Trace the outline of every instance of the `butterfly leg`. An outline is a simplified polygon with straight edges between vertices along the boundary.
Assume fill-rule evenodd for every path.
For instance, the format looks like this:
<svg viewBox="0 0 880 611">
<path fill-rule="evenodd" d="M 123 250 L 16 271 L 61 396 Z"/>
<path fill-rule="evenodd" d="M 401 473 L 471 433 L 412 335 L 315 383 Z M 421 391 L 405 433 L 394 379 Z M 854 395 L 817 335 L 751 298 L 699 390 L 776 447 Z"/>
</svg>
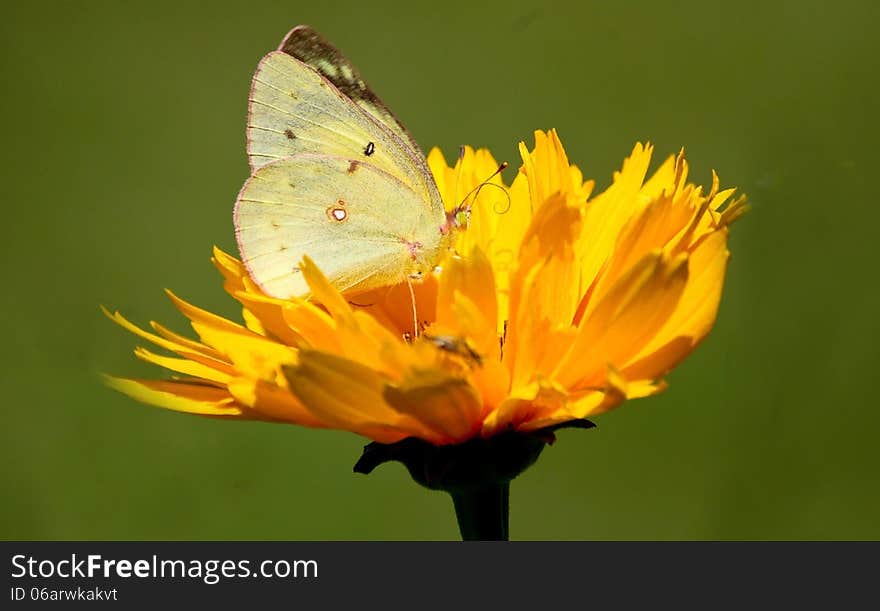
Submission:
<svg viewBox="0 0 880 611">
<path fill-rule="evenodd" d="M 414 331 L 413 337 L 418 339 L 419 335 L 419 328 L 417 310 L 415 293 L 411 279 L 408 276 L 406 280 L 409 291 L 411 299 L 413 319 Z"/>
</svg>

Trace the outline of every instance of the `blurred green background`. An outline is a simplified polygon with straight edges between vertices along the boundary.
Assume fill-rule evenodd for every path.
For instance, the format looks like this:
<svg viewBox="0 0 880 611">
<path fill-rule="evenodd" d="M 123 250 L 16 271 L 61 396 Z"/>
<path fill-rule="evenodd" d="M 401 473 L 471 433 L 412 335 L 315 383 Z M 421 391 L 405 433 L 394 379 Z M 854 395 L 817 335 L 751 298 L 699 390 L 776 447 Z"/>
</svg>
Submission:
<svg viewBox="0 0 880 611">
<path fill-rule="evenodd" d="M 297 22 L 313 25 L 344 50 L 422 143 L 454 156 L 460 143 L 490 147 L 498 158 L 518 163 L 515 144 L 538 128 L 558 127 L 571 159 L 603 187 L 637 139 L 653 141 L 661 157 L 686 146 L 695 179 L 707 184 L 711 168 L 750 196 L 755 209 L 733 228 L 728 282 L 717 325 L 707 342 L 671 376 L 667 394 L 631 403 L 598 419 L 599 430 L 566 432 L 512 488 L 511 533 L 514 539 L 880 539 L 879 414 L 875 379 L 880 359 L 876 176 L 878 159 L 877 8 L 870 2 L 466 2 L 408 5 L 392 1 L 298 3 L 289 1 L 188 3 L 30 2 L 6 6 L 2 23 L 3 209 L 2 390 L 5 418 L 0 435 L 0 537 L 31 539 L 445 539 L 458 537 L 450 500 L 415 486 L 398 463 L 366 477 L 351 473 L 364 440 L 346 433 L 196 418 L 142 406 L 101 386 L 97 372 L 158 376 L 129 353 L 138 342 L 99 314 L 101 302 L 143 324 L 153 317 L 183 331 L 187 326 L 161 293 L 164 286 L 209 309 L 235 317 L 237 310 L 209 262 L 213 243 L 235 254 L 231 209 L 245 175 L 244 122 L 249 81 L 258 60 Z"/>
</svg>

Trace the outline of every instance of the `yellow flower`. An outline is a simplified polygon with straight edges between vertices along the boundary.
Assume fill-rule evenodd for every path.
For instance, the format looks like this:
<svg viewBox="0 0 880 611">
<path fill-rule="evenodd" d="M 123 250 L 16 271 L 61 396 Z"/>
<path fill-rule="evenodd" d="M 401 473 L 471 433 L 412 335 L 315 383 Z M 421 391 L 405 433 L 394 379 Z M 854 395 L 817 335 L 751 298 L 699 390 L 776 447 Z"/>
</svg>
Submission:
<svg viewBox="0 0 880 611">
<path fill-rule="evenodd" d="M 435 274 L 414 287 L 420 331 L 414 338 L 411 295 L 406 284 L 343 297 L 308 259 L 301 266 L 312 292 L 309 298 L 282 300 L 262 294 L 239 261 L 215 248 L 213 262 L 225 279 L 225 290 L 243 305 L 243 325 L 223 318 L 171 296 L 200 339 L 185 338 L 154 322 L 151 331 L 141 330 L 117 313 L 107 314 L 128 330 L 176 356 L 166 356 L 138 347 L 136 356 L 175 372 L 178 377 L 163 381 L 108 377 L 109 385 L 141 401 L 174 410 L 217 417 L 254 419 L 347 430 L 386 444 L 414 436 L 435 445 L 454 444 L 511 430 L 526 432 L 600 414 L 630 399 L 654 394 L 666 388 L 662 378 L 704 339 L 714 323 L 726 272 L 728 225 L 745 211 L 744 198 L 732 198 L 733 190 L 720 190 L 716 175 L 708 192 L 687 182 L 688 167 L 682 154 L 669 158 L 646 180 L 653 147 L 637 144 L 608 189 L 592 197 L 593 186 L 567 158 L 556 132 L 536 132 L 533 151 L 520 143 L 523 164 L 511 185 L 504 188 L 499 176 L 480 189 L 479 185 L 499 167 L 489 151 L 467 149 L 452 168 L 435 148 L 427 159 L 449 210 L 469 201 L 468 226 Z"/>
</svg>

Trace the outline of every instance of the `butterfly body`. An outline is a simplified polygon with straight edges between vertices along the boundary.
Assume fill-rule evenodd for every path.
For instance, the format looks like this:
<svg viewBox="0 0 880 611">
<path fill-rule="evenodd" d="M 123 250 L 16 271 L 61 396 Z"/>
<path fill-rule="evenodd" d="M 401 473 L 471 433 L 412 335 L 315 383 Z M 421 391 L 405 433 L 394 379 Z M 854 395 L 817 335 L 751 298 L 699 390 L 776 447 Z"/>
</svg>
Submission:
<svg viewBox="0 0 880 611">
<path fill-rule="evenodd" d="M 235 209 L 236 235 L 243 261 L 255 281 L 269 295 L 285 298 L 309 292 L 298 266 L 304 256 L 309 256 L 338 290 L 355 292 L 397 283 L 431 272 L 451 242 L 450 222 L 424 157 L 407 131 L 368 86 L 343 55 L 312 29 L 301 25 L 290 32 L 278 49 L 262 58 L 252 81 L 248 121 L 248 155 L 253 173 L 240 192 Z"/>
</svg>

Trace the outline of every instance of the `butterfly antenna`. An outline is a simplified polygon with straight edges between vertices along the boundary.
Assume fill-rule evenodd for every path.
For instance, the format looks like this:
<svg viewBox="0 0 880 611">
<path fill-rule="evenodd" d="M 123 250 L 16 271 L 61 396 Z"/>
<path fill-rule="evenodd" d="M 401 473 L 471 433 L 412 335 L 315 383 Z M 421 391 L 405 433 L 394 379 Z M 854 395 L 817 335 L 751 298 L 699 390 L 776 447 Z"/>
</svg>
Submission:
<svg viewBox="0 0 880 611">
<path fill-rule="evenodd" d="M 479 185 L 472 201 L 475 201 L 483 187 L 494 187 L 500 189 L 507 199 L 507 206 L 501 210 L 497 209 L 494 211 L 499 214 L 505 214 L 510 208 L 512 204 L 509 192 L 507 190 L 504 186 L 487 181 Z M 469 213 L 470 209 L 470 205 L 466 209 Z"/>
<path fill-rule="evenodd" d="M 487 186 L 491 186 L 500 189 L 505 195 L 508 201 L 508 207 L 498 213 L 503 213 L 510 209 L 511 203 L 510 196 L 506 188 L 502 185 L 490 181 L 510 165 L 506 162 L 502 162 L 493 174 L 479 184 L 466 194 L 459 205 L 448 214 L 453 224 L 457 224 L 456 219 L 458 214 L 463 213 L 469 215 L 472 204 L 477 198 L 482 189 Z M 467 202 L 470 198 L 470 203 Z"/>
<path fill-rule="evenodd" d="M 491 175 L 473 189 L 465 196 L 460 205 L 460 207 L 464 206 L 468 198 L 473 194 L 474 194 L 473 200 L 475 200 L 481 189 L 485 186 L 490 185 L 498 187 L 501 186 L 491 182 L 492 179 L 498 175 L 509 166 L 508 162 L 502 162 L 492 175 Z M 507 191 L 501 187 L 505 192 Z"/>
<path fill-rule="evenodd" d="M 413 337 L 418 338 L 419 336 L 419 328 L 417 310 L 415 293 L 411 279 L 407 277 L 407 284 L 409 291 L 411 299 L 413 319 L 413 326 L 414 332 Z"/>
</svg>

